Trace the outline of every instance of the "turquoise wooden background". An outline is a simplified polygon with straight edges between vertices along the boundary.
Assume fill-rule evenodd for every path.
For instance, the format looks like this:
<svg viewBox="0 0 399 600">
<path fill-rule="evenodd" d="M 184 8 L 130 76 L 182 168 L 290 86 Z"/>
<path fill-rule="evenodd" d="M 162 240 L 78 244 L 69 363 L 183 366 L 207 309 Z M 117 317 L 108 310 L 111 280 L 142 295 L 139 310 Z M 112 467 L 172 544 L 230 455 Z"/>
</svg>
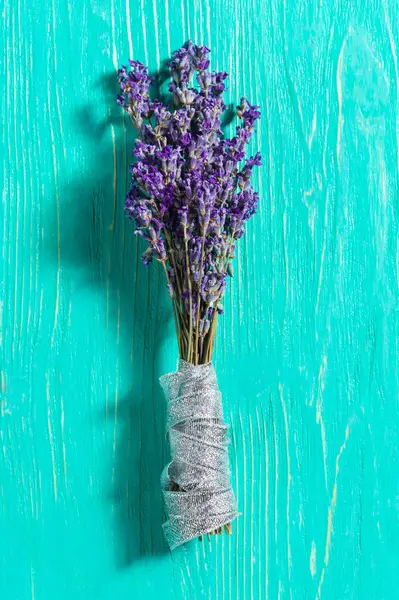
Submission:
<svg viewBox="0 0 399 600">
<path fill-rule="evenodd" d="M 399 346 L 398 143 L 399 72 L 397 4 L 386 0 L 287 0 L 81 0 L 6 0 L 2 9 L 1 126 L 2 180 L 1 234 L 0 597 L 4 600 L 225 599 L 397 599 L 399 582 L 398 373 Z M 253 148 L 259 145 L 265 161 L 257 182 L 261 207 L 239 249 L 235 279 L 226 299 L 226 314 L 219 324 L 216 362 L 232 432 L 232 469 L 242 515 L 232 535 L 190 544 L 170 555 L 163 542 L 159 475 L 167 457 L 159 376 L 175 366 L 177 348 L 161 271 L 139 265 L 137 241 L 122 214 L 133 131 L 114 102 L 116 68 L 131 55 L 158 71 L 169 54 L 190 37 L 211 47 L 213 66 L 230 71 L 230 100 L 244 93 L 262 107 L 263 117 Z"/>
</svg>

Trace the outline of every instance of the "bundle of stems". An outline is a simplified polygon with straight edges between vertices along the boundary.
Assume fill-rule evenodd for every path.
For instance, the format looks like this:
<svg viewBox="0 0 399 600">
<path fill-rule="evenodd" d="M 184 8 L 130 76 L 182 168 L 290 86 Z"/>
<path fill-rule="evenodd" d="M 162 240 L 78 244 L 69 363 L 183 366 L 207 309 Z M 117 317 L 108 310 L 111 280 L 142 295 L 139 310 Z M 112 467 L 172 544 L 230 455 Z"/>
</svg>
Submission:
<svg viewBox="0 0 399 600">
<path fill-rule="evenodd" d="M 195 365 L 206 364 L 212 361 L 218 314 L 217 305 L 209 321 L 210 324 L 207 333 L 200 335 L 200 322 L 201 316 L 209 307 L 203 305 L 199 292 L 198 291 L 197 305 L 198 307 L 195 312 L 191 305 L 188 313 L 184 311 L 181 297 L 175 295 L 171 298 L 176 329 L 177 340 L 179 352 L 179 357 L 189 363 Z M 168 284 L 171 285 L 168 273 L 168 269 L 165 261 L 161 261 L 163 266 Z M 188 255 L 186 255 L 186 263 L 188 272 L 190 272 L 190 264 Z M 176 273 L 177 287 L 181 289 L 179 282 L 178 270 L 176 268 Z M 173 257 L 173 250 L 169 249 L 168 255 Z"/>
</svg>

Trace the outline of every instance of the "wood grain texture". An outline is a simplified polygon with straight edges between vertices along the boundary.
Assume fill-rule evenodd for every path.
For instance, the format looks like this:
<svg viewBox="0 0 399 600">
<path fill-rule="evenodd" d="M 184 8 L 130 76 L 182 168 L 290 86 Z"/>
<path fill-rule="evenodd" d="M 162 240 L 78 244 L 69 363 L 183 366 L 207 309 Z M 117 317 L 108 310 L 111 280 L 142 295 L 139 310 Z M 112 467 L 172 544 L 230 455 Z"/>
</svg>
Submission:
<svg viewBox="0 0 399 600">
<path fill-rule="evenodd" d="M 321 1 L 277 0 L 84 0 L 70 4 L 61 0 L 6 0 L 2 7 L 1 120 L 3 195 L 1 214 L 0 597 L 4 600 L 216 599 L 221 600 L 336 599 L 391 600 L 399 595 L 399 527 L 398 428 L 399 251 L 398 236 L 399 115 L 398 4 L 384 0 Z M 216 364 L 232 434 L 232 470 L 242 516 L 231 535 L 189 544 L 170 555 L 162 537 L 163 508 L 158 478 L 168 456 L 164 435 L 164 403 L 157 377 L 175 366 L 177 348 L 161 271 L 139 265 L 140 247 L 123 215 L 132 140 L 131 128 L 115 104 L 116 67 L 132 56 L 158 71 L 170 53 L 190 37 L 211 47 L 213 66 L 230 72 L 229 95 L 233 103 L 244 93 L 262 108 L 263 117 L 253 147 L 260 145 L 264 163 L 257 181 L 261 199 L 260 210 L 241 243 L 217 338 Z"/>
</svg>

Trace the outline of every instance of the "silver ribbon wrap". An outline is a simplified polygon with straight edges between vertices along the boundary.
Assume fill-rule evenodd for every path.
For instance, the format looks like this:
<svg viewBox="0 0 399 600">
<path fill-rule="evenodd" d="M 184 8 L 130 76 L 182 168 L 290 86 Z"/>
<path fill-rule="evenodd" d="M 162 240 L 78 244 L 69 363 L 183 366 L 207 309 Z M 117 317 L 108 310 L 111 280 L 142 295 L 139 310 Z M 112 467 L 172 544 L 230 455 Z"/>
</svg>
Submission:
<svg viewBox="0 0 399 600">
<path fill-rule="evenodd" d="M 162 475 L 161 482 L 168 519 L 163 525 L 165 535 L 170 548 L 173 549 L 191 539 L 214 530 L 232 521 L 239 515 L 235 498 L 231 485 L 228 452 L 228 427 L 223 420 L 221 395 L 218 385 L 215 370 L 211 363 L 196 366 L 180 360 L 178 371 L 164 375 L 159 379 L 168 403 L 167 429 L 171 450 L 172 460 L 165 468 Z M 172 491 L 171 482 L 177 484 L 183 491 Z"/>
</svg>

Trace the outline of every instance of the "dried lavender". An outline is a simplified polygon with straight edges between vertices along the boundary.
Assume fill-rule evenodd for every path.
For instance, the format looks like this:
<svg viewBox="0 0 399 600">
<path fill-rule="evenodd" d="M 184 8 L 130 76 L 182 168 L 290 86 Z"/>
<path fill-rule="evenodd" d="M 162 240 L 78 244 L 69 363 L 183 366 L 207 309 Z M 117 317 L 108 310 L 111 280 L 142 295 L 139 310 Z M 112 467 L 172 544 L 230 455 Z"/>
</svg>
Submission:
<svg viewBox="0 0 399 600">
<path fill-rule="evenodd" d="M 135 233 L 147 240 L 148 246 L 142 257 L 142 262 L 147 265 L 155 258 L 163 265 L 175 316 L 180 357 L 186 361 L 195 365 L 210 362 L 212 355 L 217 315 L 223 313 L 222 299 L 225 291 L 227 277 L 233 274 L 232 264 L 236 241 L 243 235 L 246 221 L 256 212 L 259 197 L 250 184 L 253 167 L 261 164 L 260 153 L 245 161 L 245 149 L 254 131 L 255 122 L 260 116 L 259 107 L 251 105 L 244 96 L 236 110 L 241 123 L 236 129 L 236 135 L 230 139 L 225 138 L 221 129 L 223 115 L 227 108 L 223 100 L 227 72 L 210 72 L 209 49 L 205 46 L 194 45 L 191 41 L 174 53 L 169 63 L 172 79 L 169 86 L 176 108 L 172 112 L 161 101 L 151 99 L 149 91 L 153 82 L 142 62 L 129 60 L 130 69 L 124 66 L 118 71 L 120 91 L 116 101 L 125 109 L 139 133 L 133 149 L 132 184 L 125 203 L 126 215 L 135 222 Z"/>
<path fill-rule="evenodd" d="M 246 221 L 255 213 L 258 205 L 258 195 L 250 184 L 253 168 L 262 164 L 259 152 L 245 161 L 245 151 L 253 133 L 256 120 L 260 117 L 259 107 L 251 105 L 243 96 L 236 112 L 241 122 L 236 128 L 236 135 L 229 140 L 222 134 L 221 123 L 227 108 L 223 100 L 227 72 L 210 72 L 209 49 L 189 42 L 173 54 L 169 64 L 172 80 L 169 86 L 175 107 L 172 111 L 159 100 L 152 99 L 149 92 L 153 81 L 143 63 L 129 60 L 130 69 L 124 66 L 118 71 L 120 90 L 117 100 L 130 117 L 139 134 L 133 147 L 132 184 L 125 202 L 126 215 L 135 223 L 135 232 L 149 242 L 141 261 L 147 266 L 154 258 L 163 265 L 174 313 L 181 364 L 178 373 L 164 376 L 164 381 L 185 380 L 186 392 L 175 407 L 190 400 L 189 390 L 195 401 L 191 417 L 171 424 L 169 434 L 173 436 L 175 448 L 183 449 L 186 440 L 194 455 L 175 456 L 166 469 L 165 501 L 171 512 L 164 528 L 171 547 L 203 533 L 221 533 L 223 525 L 227 533 L 231 532 L 230 520 L 237 516 L 226 461 L 226 425 L 212 414 L 207 420 L 196 400 L 198 391 L 208 405 L 219 415 L 219 390 L 206 379 L 212 375 L 212 370 L 202 371 L 198 365 L 207 365 L 211 362 L 218 314 L 223 313 L 222 299 L 225 291 L 227 277 L 233 275 L 232 261 L 234 257 L 236 241 L 243 235 Z M 205 456 L 207 446 L 217 448 L 216 462 L 221 470 L 211 468 L 204 482 L 204 465 L 209 465 L 209 457 Z M 195 373 L 186 367 L 187 363 L 198 367 Z"/>
</svg>

